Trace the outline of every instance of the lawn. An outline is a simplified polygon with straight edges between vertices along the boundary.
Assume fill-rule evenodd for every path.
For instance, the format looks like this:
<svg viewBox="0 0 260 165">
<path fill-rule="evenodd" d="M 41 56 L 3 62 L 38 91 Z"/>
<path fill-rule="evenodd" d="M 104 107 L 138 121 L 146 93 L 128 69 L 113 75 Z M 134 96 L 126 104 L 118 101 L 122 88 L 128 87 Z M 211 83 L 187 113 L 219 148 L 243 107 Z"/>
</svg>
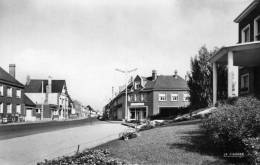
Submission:
<svg viewBox="0 0 260 165">
<path fill-rule="evenodd" d="M 212 145 L 208 144 L 206 138 L 202 135 L 198 124 L 191 124 L 187 125 L 170 125 L 140 132 L 140 136 L 136 138 L 125 141 L 121 140 L 115 140 L 97 147 L 95 148 L 102 149 L 107 149 L 111 152 L 111 156 L 128 162 L 140 164 L 205 164 L 215 164 L 213 165 L 219 164 L 224 165 L 231 164 L 224 160 L 220 154 L 216 151 Z"/>
</svg>

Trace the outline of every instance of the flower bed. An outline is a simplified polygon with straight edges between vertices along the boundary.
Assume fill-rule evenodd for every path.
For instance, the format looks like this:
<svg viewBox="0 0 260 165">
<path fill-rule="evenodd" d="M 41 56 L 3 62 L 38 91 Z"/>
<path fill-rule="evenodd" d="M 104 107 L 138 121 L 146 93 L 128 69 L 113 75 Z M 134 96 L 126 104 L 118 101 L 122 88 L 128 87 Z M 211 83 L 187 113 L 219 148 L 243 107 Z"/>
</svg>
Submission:
<svg viewBox="0 0 260 165">
<path fill-rule="evenodd" d="M 45 160 L 44 162 L 40 162 L 36 164 L 39 165 L 80 165 L 84 164 L 91 165 L 105 165 L 103 164 L 110 165 L 122 165 L 127 164 L 127 163 L 118 159 L 116 159 L 109 157 L 110 154 L 108 150 L 97 149 L 95 150 L 87 150 L 75 155 L 71 156 L 66 156 L 59 158 L 51 160 Z"/>
</svg>

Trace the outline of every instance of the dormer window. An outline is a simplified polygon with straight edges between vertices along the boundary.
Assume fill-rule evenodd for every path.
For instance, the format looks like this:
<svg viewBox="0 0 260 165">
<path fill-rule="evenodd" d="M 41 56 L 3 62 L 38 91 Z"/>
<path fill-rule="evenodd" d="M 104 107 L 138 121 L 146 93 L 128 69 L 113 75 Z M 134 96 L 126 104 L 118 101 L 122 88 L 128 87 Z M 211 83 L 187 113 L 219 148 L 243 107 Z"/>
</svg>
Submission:
<svg viewBox="0 0 260 165">
<path fill-rule="evenodd" d="M 246 27 L 242 29 L 242 42 L 250 42 L 250 25 L 247 25 Z"/>
<path fill-rule="evenodd" d="M 260 16 L 259 16 L 255 18 L 254 21 L 254 41 L 260 41 Z"/>
<path fill-rule="evenodd" d="M 135 82 L 135 89 L 140 89 L 141 87 L 141 83 L 139 82 Z"/>
</svg>

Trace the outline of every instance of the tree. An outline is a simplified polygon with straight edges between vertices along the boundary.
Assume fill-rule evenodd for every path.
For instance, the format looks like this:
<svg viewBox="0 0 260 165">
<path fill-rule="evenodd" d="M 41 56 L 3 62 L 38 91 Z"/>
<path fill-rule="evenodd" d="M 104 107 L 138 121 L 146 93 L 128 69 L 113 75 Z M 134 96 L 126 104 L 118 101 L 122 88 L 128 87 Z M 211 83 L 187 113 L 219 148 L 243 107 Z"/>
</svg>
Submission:
<svg viewBox="0 0 260 165">
<path fill-rule="evenodd" d="M 215 54 L 219 50 L 216 48 L 212 51 L 208 51 L 206 47 L 207 46 L 202 46 L 199 51 L 197 55 L 193 58 L 191 58 L 191 71 L 188 75 L 188 84 L 190 91 L 190 95 L 191 107 L 195 109 L 207 107 L 211 105 L 212 105 L 212 101 L 213 91 L 212 86 L 213 80 L 213 70 L 212 65 L 209 61 L 209 58 Z M 226 91 L 227 83 L 226 78 L 227 76 L 226 67 L 221 65 L 217 65 L 218 79 L 218 94 L 217 94 L 220 99 L 224 99 L 226 97 L 227 89 Z"/>
</svg>

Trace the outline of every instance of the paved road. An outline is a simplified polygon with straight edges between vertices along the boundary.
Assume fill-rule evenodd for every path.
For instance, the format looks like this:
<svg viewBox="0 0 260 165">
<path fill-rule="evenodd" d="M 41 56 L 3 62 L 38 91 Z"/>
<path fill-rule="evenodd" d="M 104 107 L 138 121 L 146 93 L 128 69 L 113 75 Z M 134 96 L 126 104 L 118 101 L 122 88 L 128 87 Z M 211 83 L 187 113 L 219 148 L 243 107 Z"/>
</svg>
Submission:
<svg viewBox="0 0 260 165">
<path fill-rule="evenodd" d="M 11 165 L 34 164 L 45 159 L 49 159 L 64 155 L 69 155 L 74 153 L 77 149 L 77 145 L 80 144 L 80 150 L 93 147 L 111 140 L 118 138 L 119 133 L 127 129 L 128 128 L 117 122 L 105 122 L 99 121 L 92 125 L 86 125 L 78 127 L 71 128 L 36 134 L 20 137 L 10 139 L 0 140 L 0 159 L 1 165 Z"/>
<path fill-rule="evenodd" d="M 8 139 L 36 134 L 41 133 L 59 130 L 61 129 L 65 129 L 80 126 L 91 125 L 100 123 L 100 121 L 94 118 L 87 118 L 85 119 L 74 120 L 68 121 L 51 121 L 45 122 L 25 123 L 14 123 L 2 125 L 0 125 L 0 140 Z"/>
</svg>

